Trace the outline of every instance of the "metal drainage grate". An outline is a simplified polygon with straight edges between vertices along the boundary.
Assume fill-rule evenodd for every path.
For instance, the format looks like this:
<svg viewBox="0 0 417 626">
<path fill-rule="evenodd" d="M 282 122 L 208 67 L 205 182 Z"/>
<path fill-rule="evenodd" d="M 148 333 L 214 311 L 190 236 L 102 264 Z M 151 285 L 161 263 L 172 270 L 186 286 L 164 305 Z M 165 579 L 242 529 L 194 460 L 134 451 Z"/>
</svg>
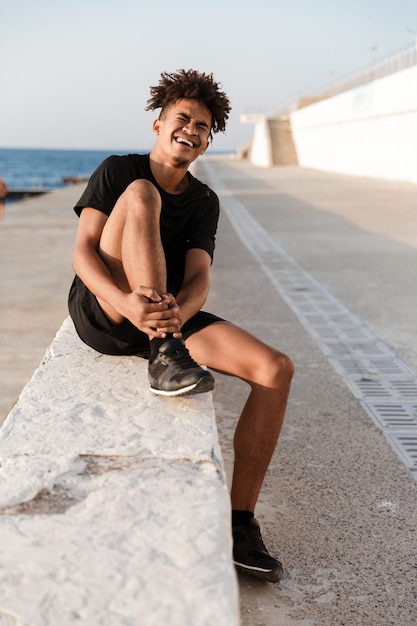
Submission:
<svg viewBox="0 0 417 626">
<path fill-rule="evenodd" d="M 406 465 L 411 469 L 417 470 L 417 431 L 409 432 L 385 433 L 388 440 L 394 449 Z"/>
<path fill-rule="evenodd" d="M 326 343 L 334 341 L 342 341 L 346 343 L 369 343 L 375 340 L 375 336 L 366 328 L 359 328 L 354 326 L 348 327 L 342 327 L 332 323 L 329 319 L 327 322 L 327 326 L 323 327 L 310 327 L 310 333 L 317 336 L 318 338 Z M 308 320 L 305 320 L 304 325 L 307 327 Z"/>
<path fill-rule="evenodd" d="M 360 357 L 364 355 L 372 357 L 387 356 L 394 357 L 394 354 L 386 345 L 379 341 L 373 341 L 368 343 L 357 344 L 354 342 L 347 344 L 344 342 L 330 342 L 323 345 L 323 351 L 330 356 L 339 357 L 357 356 Z"/>
<path fill-rule="evenodd" d="M 389 430 L 396 429 L 397 431 L 405 429 L 417 429 L 417 404 L 397 402 L 382 403 L 380 402 L 368 402 L 364 401 L 362 405 L 377 425 L 384 430 L 389 429 Z"/>
<path fill-rule="evenodd" d="M 337 371 L 346 376 L 356 376 L 359 374 L 365 377 L 396 376 L 402 376 L 413 377 L 413 371 L 403 362 L 399 359 L 388 357 L 382 357 L 368 358 L 364 355 L 356 357 L 342 357 L 337 359 L 333 358 L 330 360 Z"/>
<path fill-rule="evenodd" d="M 403 398 L 409 399 L 410 400 L 417 399 L 417 380 L 393 380 L 392 385 L 397 395 Z"/>
<path fill-rule="evenodd" d="M 347 385 L 355 396 L 360 399 L 378 398 L 385 399 L 411 401 L 417 397 L 417 382 L 415 379 L 403 380 L 398 380 L 380 377 L 370 378 L 363 377 L 357 378 L 353 377 L 344 379 Z"/>
</svg>

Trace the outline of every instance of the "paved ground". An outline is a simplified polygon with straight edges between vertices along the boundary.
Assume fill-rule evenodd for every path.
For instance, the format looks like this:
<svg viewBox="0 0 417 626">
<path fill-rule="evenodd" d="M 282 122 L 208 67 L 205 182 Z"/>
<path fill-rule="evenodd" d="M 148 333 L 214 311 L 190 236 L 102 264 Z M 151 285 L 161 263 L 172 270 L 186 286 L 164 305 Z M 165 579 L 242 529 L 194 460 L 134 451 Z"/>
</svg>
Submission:
<svg viewBox="0 0 417 626">
<path fill-rule="evenodd" d="M 5 216 L 0 222 L 0 413 L 0 424 L 17 400 L 20 391 L 29 379 L 45 353 L 46 349 L 56 333 L 67 313 L 66 298 L 72 274 L 71 263 L 71 252 L 77 223 L 70 209 L 80 194 L 84 185 L 75 185 L 66 189 L 6 205 Z"/>
<path fill-rule="evenodd" d="M 341 359 L 330 361 L 317 334 L 318 323 L 305 309 L 320 302 L 332 305 L 331 332 L 346 331 L 347 318 L 356 332 L 369 333 L 380 347 L 411 368 L 408 378 L 414 380 L 417 367 L 417 295 L 415 272 L 417 265 L 417 187 L 410 184 L 360 179 L 293 168 L 254 169 L 248 163 L 210 157 L 200 175 L 215 180 L 227 209 L 222 216 L 213 271 L 209 309 L 242 325 L 292 356 L 297 369 L 285 426 L 257 508 L 267 545 L 282 556 L 287 574 L 279 586 L 240 577 L 242 621 L 243 626 L 413 626 L 416 622 L 416 481 L 349 383 L 351 374 L 340 372 Z M 5 416 L 66 315 L 66 295 L 72 274 L 69 259 L 76 224 L 70 208 L 81 190 L 74 188 L 6 207 L 6 216 L 0 224 L 0 335 L 2 348 L 0 356 L 0 418 Z M 246 393 L 245 384 L 218 376 L 214 398 L 223 453 L 229 474 L 232 461 L 231 445 L 235 423 Z M 292 275 L 292 287 L 278 288 L 274 275 Z M 362 379 L 376 379 L 385 363 L 382 358 Z M 236 236 L 249 224 L 249 248 Z M 409 393 L 407 407 L 416 412 L 417 396 Z M 315 297 L 314 286 L 322 290 Z"/>
<path fill-rule="evenodd" d="M 246 163 L 209 160 L 205 174 L 218 184 L 223 202 L 233 209 L 233 226 L 226 215 L 222 218 L 213 273 L 211 308 L 236 321 L 292 356 L 297 370 L 284 429 L 256 511 L 271 550 L 281 554 L 286 568 L 286 578 L 277 586 L 240 578 L 242 619 L 244 626 L 369 626 L 410 626 L 417 621 L 416 532 L 416 481 L 348 386 L 349 378 L 337 373 L 311 332 L 301 324 L 287 301 L 297 304 L 319 285 L 325 305 L 333 298 L 333 326 L 347 331 L 350 313 L 354 330 L 377 334 L 375 345 L 392 349 L 394 355 L 417 371 L 417 294 L 415 272 L 417 265 L 417 186 L 353 178 L 291 168 L 254 169 Z M 236 413 L 244 398 L 245 385 L 218 377 L 215 395 L 215 406 L 224 456 L 230 473 L 232 439 Z M 296 275 L 289 287 L 284 289 L 285 301 L 265 272 L 270 254 L 273 272 Z M 263 270 L 252 254 L 261 239 L 258 251 L 266 247 Z M 251 238 L 249 249 L 235 236 L 236 229 Z M 417 394 L 408 397 L 417 416 Z M 245 231 L 246 209 L 254 220 Z M 282 251 L 274 257 L 275 243 Z M 381 373 L 371 370 L 370 379 Z M 384 369 L 384 358 L 376 365 Z M 353 339 L 360 346 L 360 336 Z"/>
</svg>

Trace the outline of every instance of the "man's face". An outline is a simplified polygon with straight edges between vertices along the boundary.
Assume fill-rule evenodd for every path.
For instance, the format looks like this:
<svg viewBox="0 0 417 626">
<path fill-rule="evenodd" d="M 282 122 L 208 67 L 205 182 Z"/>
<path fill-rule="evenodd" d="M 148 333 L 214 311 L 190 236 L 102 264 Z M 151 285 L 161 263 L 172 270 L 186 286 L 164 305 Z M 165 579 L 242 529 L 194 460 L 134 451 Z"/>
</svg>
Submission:
<svg viewBox="0 0 417 626">
<path fill-rule="evenodd" d="M 211 114 L 207 107 L 196 99 L 181 99 L 166 108 L 162 113 L 160 118 L 154 122 L 153 129 L 158 138 L 157 143 L 158 147 L 171 156 L 177 164 L 187 164 L 195 160 L 199 155 L 204 153 L 208 146 L 212 120 Z"/>
</svg>

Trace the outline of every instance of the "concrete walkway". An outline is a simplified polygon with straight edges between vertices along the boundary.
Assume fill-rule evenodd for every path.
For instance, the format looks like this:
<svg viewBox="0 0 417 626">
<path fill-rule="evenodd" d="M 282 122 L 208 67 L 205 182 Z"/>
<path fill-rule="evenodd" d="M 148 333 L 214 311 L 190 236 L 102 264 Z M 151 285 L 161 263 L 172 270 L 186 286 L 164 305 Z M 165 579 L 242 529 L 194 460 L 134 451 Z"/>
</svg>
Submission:
<svg viewBox="0 0 417 626">
<path fill-rule="evenodd" d="M 79 184 L 54 192 L 6 205 L 5 216 L 0 222 L 0 423 L 4 420 L 16 401 L 21 390 L 31 377 L 68 312 L 66 303 L 68 290 L 73 273 L 71 267 L 71 255 L 77 223 L 71 208 L 81 194 L 85 185 Z"/>
<path fill-rule="evenodd" d="M 247 626 L 392 626 L 413 626 L 416 621 L 416 483 L 413 472 L 386 434 L 392 426 L 370 415 L 366 393 L 359 383 L 382 383 L 396 392 L 387 399 L 390 407 L 398 397 L 400 408 L 409 410 L 411 424 L 417 405 L 413 384 L 417 367 L 417 293 L 415 275 L 417 264 L 417 187 L 410 184 L 358 179 L 293 168 L 254 169 L 248 163 L 211 157 L 204 161 L 197 175 L 215 182 L 225 208 L 221 219 L 212 277 L 212 289 L 207 308 L 241 325 L 291 355 L 297 370 L 283 432 L 256 510 L 269 549 L 282 555 L 287 574 L 278 586 L 240 577 L 242 625 Z M 81 190 L 73 188 L 8 207 L 0 226 L 1 350 L 0 361 L 2 411 L 6 414 L 66 315 L 66 294 L 72 273 L 69 260 L 76 223 L 70 209 Z M 247 391 L 244 383 L 217 376 L 214 401 L 226 471 L 230 478 L 233 430 Z M 356 350 L 365 369 L 356 371 L 350 355 Z M 407 391 L 406 400 L 399 391 L 399 380 Z M 365 346 L 373 348 L 366 363 Z M 251 241 L 248 249 L 240 237 Z"/>
<path fill-rule="evenodd" d="M 417 621 L 416 531 L 416 508 L 417 484 L 410 470 L 387 439 L 388 426 L 382 430 L 366 409 L 366 390 L 359 394 L 358 384 L 407 382 L 399 406 L 412 409 L 415 434 L 417 425 L 417 292 L 415 274 L 417 263 L 417 186 L 346 177 L 293 168 L 256 169 L 244 162 L 217 160 L 207 159 L 204 174 L 218 189 L 224 208 L 217 244 L 209 308 L 242 325 L 292 356 L 297 368 L 283 434 L 260 497 L 256 513 L 271 551 L 281 554 L 287 573 L 280 585 L 269 585 L 240 577 L 242 625 L 249 626 L 359 626 L 412 626 Z M 214 399 L 226 469 L 230 477 L 234 420 L 247 392 L 244 384 L 218 377 Z M 370 353 L 366 362 L 365 346 Z"/>
</svg>

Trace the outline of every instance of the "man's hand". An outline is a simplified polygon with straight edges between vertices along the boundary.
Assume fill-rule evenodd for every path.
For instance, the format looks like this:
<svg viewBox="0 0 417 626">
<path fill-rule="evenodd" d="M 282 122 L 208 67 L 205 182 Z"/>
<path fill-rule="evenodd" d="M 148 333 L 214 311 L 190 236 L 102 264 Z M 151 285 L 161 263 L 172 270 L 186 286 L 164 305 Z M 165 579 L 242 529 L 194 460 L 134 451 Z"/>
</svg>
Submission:
<svg viewBox="0 0 417 626">
<path fill-rule="evenodd" d="M 167 310 L 174 316 L 172 319 L 177 321 L 174 326 L 168 330 L 161 325 L 157 327 L 157 332 L 161 332 L 165 336 L 167 332 L 173 334 L 175 338 L 181 338 L 182 335 L 181 330 L 183 324 L 181 311 L 173 295 L 171 294 L 162 294 L 162 301 L 168 306 Z"/>
<path fill-rule="evenodd" d="M 157 337 L 162 338 L 166 337 L 167 333 L 171 333 L 177 338 L 181 337 L 181 328 L 182 322 L 179 308 L 172 294 L 159 294 L 155 289 L 143 286 L 141 286 L 133 292 L 124 295 L 123 299 L 118 307 L 118 312 L 126 318 L 141 331 L 146 333 L 151 338 Z"/>
</svg>

